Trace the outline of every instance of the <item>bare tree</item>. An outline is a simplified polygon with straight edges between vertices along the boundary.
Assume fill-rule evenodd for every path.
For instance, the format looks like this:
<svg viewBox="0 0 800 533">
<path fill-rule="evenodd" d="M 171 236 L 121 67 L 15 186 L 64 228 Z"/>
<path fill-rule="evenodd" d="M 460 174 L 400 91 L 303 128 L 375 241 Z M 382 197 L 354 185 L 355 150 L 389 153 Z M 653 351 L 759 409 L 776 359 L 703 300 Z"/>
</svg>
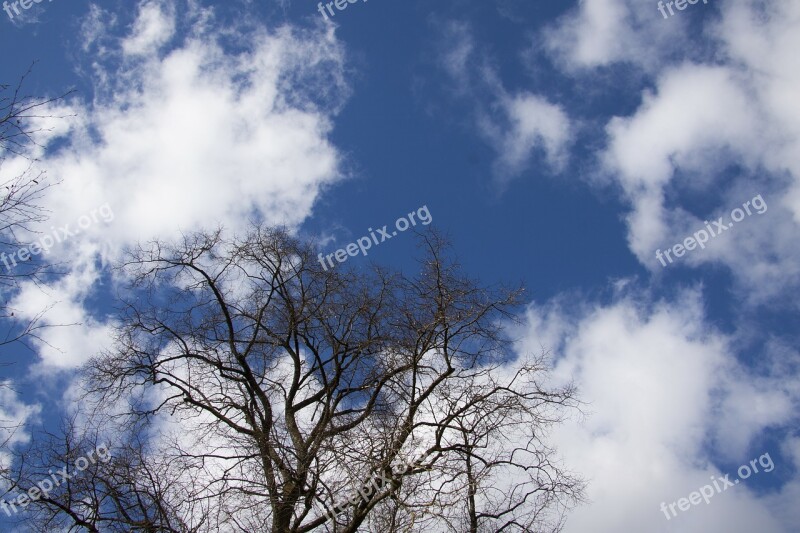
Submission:
<svg viewBox="0 0 800 533">
<path fill-rule="evenodd" d="M 43 532 L 62 531 L 165 532 L 175 533 L 189 531 L 174 511 L 183 510 L 180 502 L 171 500 L 170 493 L 179 493 L 174 486 L 178 465 L 152 459 L 145 460 L 143 455 L 148 446 L 134 430 L 129 441 L 118 440 L 113 457 L 107 453 L 102 456 L 96 450 L 107 449 L 96 428 L 87 431 L 73 415 L 58 433 L 41 432 L 25 450 L 16 450 L 14 468 L 4 472 L 3 481 L 10 488 L 0 503 L 0 510 L 15 519 L 20 529 Z M 29 495 L 28 499 L 20 502 L 20 495 Z M 188 514 L 198 514 L 189 506 Z"/>
<path fill-rule="evenodd" d="M 133 464 L 152 477 L 135 483 L 129 469 L 115 468 L 103 483 L 145 496 L 134 518 L 124 505 L 98 501 L 93 509 L 39 501 L 38 512 L 74 517 L 73 530 L 200 531 L 343 532 L 366 531 L 559 531 L 563 509 L 582 498 L 582 482 L 558 466 L 544 436 L 548 428 L 577 406 L 574 388 L 542 385 L 548 370 L 543 356 L 513 361 L 512 343 L 501 324 L 513 318 L 521 291 L 484 287 L 462 274 L 438 235 L 420 235 L 423 252 L 418 275 L 410 276 L 376 267 L 366 271 L 320 268 L 314 248 L 278 229 L 257 226 L 243 239 L 225 239 L 221 231 L 186 236 L 179 245 L 156 242 L 136 249 L 121 269 L 134 281 L 124 301 L 115 349 L 93 359 L 86 368 L 87 402 L 108 408 L 108 427 L 136 427 L 149 432 L 148 453 L 134 454 Z M 164 478 L 171 465 L 173 478 Z"/>
</svg>

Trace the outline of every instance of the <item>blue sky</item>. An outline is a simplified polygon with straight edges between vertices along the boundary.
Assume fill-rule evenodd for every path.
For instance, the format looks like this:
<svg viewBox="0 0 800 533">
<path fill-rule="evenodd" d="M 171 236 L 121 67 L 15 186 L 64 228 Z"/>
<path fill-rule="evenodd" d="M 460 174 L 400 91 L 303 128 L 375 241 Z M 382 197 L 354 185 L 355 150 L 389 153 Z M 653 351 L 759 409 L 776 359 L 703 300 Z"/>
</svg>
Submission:
<svg viewBox="0 0 800 533">
<path fill-rule="evenodd" d="M 15 344 L 2 349 L 9 389 L 0 395 L 1 417 L 25 424 L 9 444 L 23 446 L 30 435 L 57 422 L 54 412 L 73 409 L 75 369 L 110 341 L 113 284 L 108 265 L 135 242 L 221 224 L 234 233 L 253 215 L 318 241 L 327 254 L 426 205 L 436 228 L 448 235 L 465 270 L 489 283 L 524 283 L 529 300 L 517 333 L 520 351 L 550 350 L 556 380 L 575 379 L 592 415 L 568 422 L 551 436 L 566 465 L 590 479 L 589 502 L 570 513 L 565 531 L 798 531 L 800 440 L 797 415 L 800 392 L 797 297 L 800 286 L 800 102 L 800 7 L 795 0 L 702 0 L 665 19 L 652 0 L 592 0 L 554 3 L 541 0 L 357 1 L 326 21 L 312 1 L 109 1 L 101 3 L 55 0 L 35 5 L 12 19 L 0 11 L 3 83 L 14 83 L 35 59 L 37 63 L 25 84 L 31 94 L 54 95 L 76 90 L 51 113 L 67 117 L 47 120 L 32 154 L 51 179 L 62 180 L 43 200 L 53 226 L 71 222 L 107 203 L 114 221 L 99 221 L 52 250 L 52 257 L 70 262 L 65 276 L 40 287 L 26 284 L 5 296 L 21 321 L 49 306 L 44 322 L 77 325 L 46 330 L 30 352 Z M 687 496 L 708 481 L 768 453 L 776 466 L 667 521 L 658 505 Z M 656 254 L 681 243 L 746 203 L 751 212 L 719 235 L 662 267 Z M 402 233 L 347 264 L 376 262 L 396 268 L 413 268 L 414 238 Z M 13 154 L 3 153 L 3 182 L 22 167 Z"/>
</svg>

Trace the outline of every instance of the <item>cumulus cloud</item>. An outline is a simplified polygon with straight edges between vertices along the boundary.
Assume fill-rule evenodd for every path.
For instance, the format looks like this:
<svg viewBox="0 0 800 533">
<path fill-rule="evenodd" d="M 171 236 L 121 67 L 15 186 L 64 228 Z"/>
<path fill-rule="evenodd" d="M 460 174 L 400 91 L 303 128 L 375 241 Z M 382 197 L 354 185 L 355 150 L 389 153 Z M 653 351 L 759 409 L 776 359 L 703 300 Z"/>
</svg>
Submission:
<svg viewBox="0 0 800 533">
<path fill-rule="evenodd" d="M 87 46 L 104 50 L 94 65 L 95 96 L 92 102 L 75 97 L 59 115 L 76 115 L 40 140 L 44 150 L 39 156 L 41 167 L 62 181 L 56 193 L 46 197 L 44 207 L 52 212 L 48 225 L 70 223 L 106 202 L 116 215 L 112 224 L 98 225 L 53 247 L 49 259 L 75 265 L 65 280 L 44 289 L 46 293 L 58 295 L 59 306 L 44 318 L 47 323 L 82 321 L 85 327 L 96 325 L 83 304 L 107 272 L 106 265 L 132 243 L 159 238 L 170 239 L 198 229 L 220 226 L 231 232 L 241 231 L 252 218 L 295 228 L 309 215 L 322 189 L 342 179 L 340 152 L 328 141 L 333 117 L 350 93 L 344 77 L 344 53 L 331 30 L 250 29 L 234 47 L 223 43 L 227 28 L 209 22 L 210 11 L 190 6 L 185 13 L 171 1 L 141 1 L 136 19 L 122 39 L 107 33 L 118 21 L 95 6 L 85 34 Z M 107 333 L 100 322 L 92 335 L 78 328 L 44 331 L 45 342 L 70 353 L 42 350 L 48 365 L 78 364 L 98 348 L 93 342 Z M 30 297 L 34 287 L 24 287 L 13 304 L 22 320 L 42 311 L 40 299 Z M 179 16 L 192 27 L 186 34 L 175 34 Z"/>
<path fill-rule="evenodd" d="M 566 531 L 753 531 L 787 532 L 793 523 L 772 514 L 781 501 L 797 491 L 795 480 L 775 494 L 765 495 L 746 482 L 714 497 L 709 505 L 701 504 L 668 520 L 659 509 L 661 502 L 671 503 L 709 483 L 710 477 L 730 473 L 728 462 L 720 462 L 721 455 L 737 466 L 770 451 L 757 436 L 767 428 L 778 428 L 795 422 L 799 398 L 796 372 L 779 374 L 745 367 L 737 360 L 736 339 L 716 331 L 704 318 L 700 293 L 689 289 L 670 302 L 645 303 L 639 298 L 624 295 L 608 305 L 574 308 L 565 297 L 544 305 L 531 305 L 527 314 L 529 323 L 519 348 L 526 351 L 542 345 L 560 347 L 554 372 L 563 382 L 575 378 L 589 416 L 556 429 L 554 440 L 568 465 L 589 478 L 589 504 L 580 508 L 568 518 Z M 795 470 L 798 458 L 776 453 L 773 447 L 771 457 L 784 476 Z M 788 439 L 784 446 L 791 447 L 797 444 Z"/>
<path fill-rule="evenodd" d="M 557 59 L 562 67 L 568 70 L 597 68 L 620 62 L 629 63 L 645 70 L 657 69 L 660 62 L 681 52 L 692 51 L 688 44 L 690 35 L 687 31 L 688 18 L 674 17 L 666 22 L 659 13 L 655 2 L 642 2 L 634 0 L 586 0 L 580 2 L 561 17 L 554 25 L 547 29 L 544 35 L 545 48 Z"/>
<path fill-rule="evenodd" d="M 644 82 L 633 112 L 612 117 L 606 121 L 604 144 L 598 153 L 603 176 L 631 206 L 626 216 L 629 247 L 645 266 L 659 276 L 664 270 L 654 253 L 680 242 L 722 215 L 729 223 L 731 211 L 760 194 L 769 208 L 740 222 L 705 247 L 688 253 L 679 262 L 690 269 L 714 264 L 729 267 L 740 303 L 797 305 L 791 298 L 800 285 L 800 257 L 796 245 L 800 175 L 797 161 L 800 115 L 796 95 L 800 89 L 796 52 L 799 42 L 800 6 L 794 1 L 765 2 L 750 0 L 716 6 L 707 14 L 685 12 L 665 22 L 652 4 L 622 0 L 586 0 L 567 12 L 545 35 L 545 48 L 564 74 L 583 83 L 608 83 L 607 68 L 639 72 Z M 668 301 L 649 302 L 646 295 L 631 296 L 629 283 L 608 304 L 596 305 L 577 295 L 563 295 L 544 305 L 531 305 L 519 350 L 527 352 L 546 346 L 557 357 L 555 371 L 562 381 L 575 377 L 590 416 L 561 427 L 554 438 L 568 465 L 589 478 L 589 504 L 568 517 L 566 531 L 792 531 L 797 523 L 798 463 L 796 428 L 800 388 L 797 351 L 772 338 L 752 354 L 749 333 L 721 333 L 705 318 L 702 288 L 683 290 Z M 730 473 L 769 450 L 776 465 L 771 479 L 743 483 L 668 521 L 660 510 L 661 502 L 671 503 L 709 483 L 711 477 Z M 748 311 L 743 307 L 730 311 L 738 322 Z M 696 36 L 686 33 L 690 23 L 697 29 Z M 765 493 L 760 484 L 773 487 Z"/>
<path fill-rule="evenodd" d="M 710 181 L 710 177 L 700 172 L 713 172 L 714 159 L 708 157 L 709 151 L 727 146 L 737 151 L 743 151 L 753 139 L 758 116 L 749 108 L 749 98 L 727 69 L 687 64 L 667 71 L 659 78 L 657 95 L 645 91 L 640 107 L 634 116 L 613 118 L 607 127 L 610 143 L 606 156 L 608 165 L 616 170 L 625 190 L 632 194 L 643 193 L 663 187 L 672 176 L 675 166 L 688 167 L 699 174 L 698 178 Z M 731 113 L 729 109 L 737 109 L 738 113 Z M 700 159 L 699 154 L 707 156 Z"/>
<path fill-rule="evenodd" d="M 774 132 L 764 142 L 756 143 L 751 150 L 763 158 L 765 164 L 773 173 L 791 173 L 788 194 L 782 203 L 793 213 L 796 222 L 800 222 L 800 163 L 796 157 L 800 135 L 800 104 L 795 96 L 800 88 L 800 60 L 796 52 L 800 43 L 800 35 L 797 31 L 800 20 L 800 5 L 790 0 L 766 3 L 752 0 L 726 5 L 721 22 L 712 28 L 713 34 L 722 41 L 722 46 L 732 66 L 736 66 L 745 71 L 753 88 L 754 96 L 750 104 L 763 112 L 763 122 L 760 132 Z"/>
<path fill-rule="evenodd" d="M 585 1 L 550 30 L 550 49 L 561 52 L 559 66 L 567 72 L 576 66 L 591 68 L 627 63 L 646 70 L 652 78 L 652 88 L 642 89 L 640 102 L 632 114 L 610 118 L 605 129 L 607 144 L 600 154 L 603 170 L 611 183 L 618 185 L 631 209 L 627 215 L 629 248 L 647 268 L 660 272 L 663 267 L 655 257 L 656 250 L 671 247 L 704 226 L 706 220 L 716 220 L 760 193 L 769 205 L 770 213 L 757 221 L 752 219 L 712 241 L 705 250 L 689 253 L 680 263 L 693 268 L 712 263 L 728 266 L 733 273 L 739 293 L 755 305 L 786 294 L 785 287 L 800 288 L 800 256 L 794 243 L 800 217 L 800 171 L 797 161 L 800 108 L 793 96 L 800 88 L 795 50 L 800 42 L 796 29 L 800 19 L 800 9 L 794 1 L 765 3 L 755 0 L 720 5 L 698 26 L 700 33 L 692 39 L 704 39 L 709 57 L 687 52 L 684 44 L 675 44 L 682 58 L 648 53 L 655 46 L 659 47 L 666 27 L 673 41 L 679 43 L 690 16 L 688 11 L 666 21 L 650 13 L 651 22 L 641 23 L 641 8 L 625 0 Z M 619 39 L 595 52 L 597 42 L 618 34 Z M 694 9 L 712 8 L 699 4 Z"/>
</svg>

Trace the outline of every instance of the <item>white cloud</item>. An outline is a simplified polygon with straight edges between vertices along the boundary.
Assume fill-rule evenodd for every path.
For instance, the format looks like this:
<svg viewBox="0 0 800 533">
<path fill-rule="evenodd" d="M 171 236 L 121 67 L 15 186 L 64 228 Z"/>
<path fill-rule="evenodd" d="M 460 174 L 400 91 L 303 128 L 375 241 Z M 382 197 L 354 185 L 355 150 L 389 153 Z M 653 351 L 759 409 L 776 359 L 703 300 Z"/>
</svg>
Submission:
<svg viewBox="0 0 800 533">
<path fill-rule="evenodd" d="M 648 71 L 658 67 L 662 61 L 677 52 L 690 50 L 686 28 L 688 17 L 674 17 L 668 21 L 663 19 L 657 8 L 657 2 L 642 2 L 634 0 L 584 0 L 568 12 L 555 24 L 545 32 L 545 46 L 566 70 L 602 67 L 618 62 L 626 62 Z"/>
<path fill-rule="evenodd" d="M 757 95 L 750 105 L 762 110 L 764 123 L 759 133 L 771 132 L 767 142 L 756 143 L 751 150 L 764 157 L 764 164 L 775 173 L 790 172 L 792 177 L 789 194 L 783 201 L 784 205 L 793 212 L 796 223 L 800 223 L 800 162 L 796 156 L 800 147 L 800 103 L 796 98 L 800 85 L 800 59 L 796 52 L 800 44 L 800 4 L 791 0 L 764 3 L 752 0 L 727 4 L 720 24 L 713 28 L 715 36 L 722 40 L 724 48 L 732 65 L 741 65 L 748 75 Z"/>
<path fill-rule="evenodd" d="M 566 531 L 671 531 L 694 532 L 717 531 L 788 531 L 793 522 L 782 522 L 770 515 L 774 500 L 786 496 L 787 491 L 775 496 L 758 495 L 746 482 L 714 497 L 709 505 L 701 504 L 668 521 L 659 508 L 662 502 L 671 503 L 709 483 L 710 477 L 729 473 L 713 462 L 723 448 L 737 466 L 765 453 L 756 437 L 765 427 L 780 427 L 795 420 L 799 399 L 796 374 L 754 376 L 755 371 L 745 372 L 732 353 L 735 340 L 716 332 L 704 319 L 698 292 L 688 291 L 678 296 L 675 303 L 645 304 L 626 296 L 609 305 L 573 311 L 562 300 L 528 309 L 529 327 L 522 346 L 561 345 L 554 374 L 564 381 L 575 378 L 589 415 L 556 428 L 554 441 L 569 467 L 589 478 L 589 503 L 568 516 Z M 791 464 L 776 464 L 775 469 L 791 470 Z M 727 437 L 739 441 L 735 447 L 723 441 Z M 783 490 L 796 492 L 796 485 L 790 483 Z M 711 447 L 714 437 L 719 446 Z"/>
<path fill-rule="evenodd" d="M 122 41 L 122 48 L 125 54 L 131 56 L 152 53 L 165 44 L 175 33 L 175 19 L 174 6 L 166 0 L 150 0 L 140 4 L 138 16 L 130 35 Z"/>
<path fill-rule="evenodd" d="M 114 223 L 98 226 L 52 250 L 50 260 L 67 260 L 75 264 L 67 279 L 81 279 L 81 285 L 65 281 L 44 289 L 46 293 L 58 295 L 59 304 L 44 320 L 49 324 L 82 320 L 94 333 L 79 328 L 46 330 L 44 340 L 66 352 L 60 356 L 40 345 L 47 364 L 78 364 L 97 350 L 96 341 L 107 333 L 104 324 L 94 323 L 83 303 L 106 272 L 105 261 L 117 258 L 126 246 L 156 238 L 172 239 L 185 232 L 222 225 L 230 232 L 242 231 L 252 217 L 294 228 L 309 216 L 321 190 L 341 179 L 339 151 L 328 141 L 333 118 L 350 94 L 344 77 L 344 53 L 331 30 L 258 29 L 247 32 L 232 52 L 219 42 L 228 29 L 208 22 L 209 12 L 180 12 L 171 1 L 144 1 L 130 34 L 120 40 L 102 34 L 114 25 L 114 18 L 96 12 L 86 37 L 89 43 L 103 43 L 105 52 L 95 68 L 96 96 L 92 104 L 76 98 L 69 103 L 76 117 L 41 141 L 45 144 L 67 140 L 66 146 L 40 156 L 42 168 L 63 181 L 44 202 L 52 214 L 46 226 L 69 223 L 105 202 L 115 213 Z M 31 296 L 35 288 L 26 286 L 13 304 L 22 320 L 41 312 L 40 300 Z M 197 21 L 185 37 L 174 37 L 177 17 Z"/>
<path fill-rule="evenodd" d="M 445 26 L 446 44 L 438 61 L 453 82 L 453 90 L 461 95 L 474 100 L 476 111 L 473 118 L 479 134 L 497 153 L 494 168 L 495 180 L 502 186 L 528 169 L 538 151 L 554 172 L 562 170 L 568 159 L 568 146 L 573 134 L 570 120 L 564 109 L 543 96 L 524 91 L 509 93 L 505 88 L 494 67 L 485 56 L 479 53 L 470 26 L 462 22 L 449 21 Z M 489 101 L 488 106 L 484 107 L 483 101 Z"/>
<path fill-rule="evenodd" d="M 691 14 L 684 12 L 666 21 L 656 17 L 658 30 L 638 23 L 638 8 L 626 0 L 586 1 L 552 30 L 551 44 L 575 42 L 561 67 L 568 71 L 575 66 L 594 67 L 629 61 L 653 74 L 653 89 L 643 90 L 641 103 L 633 114 L 611 118 L 606 129 L 608 145 L 600 155 L 608 180 L 619 185 L 632 210 L 627 215 L 629 247 L 646 267 L 660 273 L 663 267 L 655 257 L 656 250 L 671 247 L 704 226 L 705 220 L 716 220 L 760 193 L 769 206 L 769 214 L 743 223 L 711 242 L 705 250 L 690 252 L 680 263 L 694 268 L 713 262 L 731 267 L 738 291 L 749 303 L 762 303 L 787 294 L 786 287 L 800 288 L 800 255 L 795 244 L 800 216 L 800 168 L 796 155 L 800 149 L 800 107 L 794 97 L 800 89 L 796 51 L 800 41 L 796 30 L 800 22 L 800 9 L 794 1 L 780 1 L 767 4 L 754 0 L 718 5 L 720 15 L 699 26 L 702 40 L 714 51 L 713 62 L 690 56 L 679 63 L 654 54 L 647 63 L 611 47 L 595 58 L 578 53 L 586 39 L 603 39 L 618 31 L 625 49 L 647 56 L 654 43 L 661 46 L 662 28 L 668 28 L 676 44 L 682 40 L 683 26 Z M 699 211 L 685 200 L 703 196 L 714 204 Z M 688 54 L 683 43 L 672 49 L 676 53 Z M 587 36 L 594 27 L 601 29 L 601 36 Z M 697 3 L 694 10 L 709 8 Z M 574 25 L 574 35 L 566 31 Z M 618 16 L 621 9 L 627 16 Z"/>
<path fill-rule="evenodd" d="M 50 326 L 37 331 L 37 336 L 31 339 L 32 344 L 37 347 L 42 370 L 74 368 L 111 344 L 113 331 L 111 324 L 105 322 L 106 317 L 95 317 L 86 309 L 91 306 L 89 300 L 93 293 L 93 285 L 99 281 L 100 273 L 91 256 L 97 249 L 84 249 L 76 255 L 76 260 L 69 272 L 56 282 L 47 286 L 25 283 L 12 304 L 18 314 L 32 320 L 39 313 L 43 315 L 41 322 Z"/>
<path fill-rule="evenodd" d="M 686 64 L 667 71 L 659 79 L 657 96 L 645 91 L 642 103 L 634 116 L 625 118 L 617 117 L 610 121 L 607 132 L 611 141 L 606 156 L 608 165 L 618 172 L 618 179 L 629 194 L 633 195 L 662 187 L 671 178 L 675 165 L 698 171 L 712 171 L 714 160 L 708 157 L 716 150 L 729 146 L 738 151 L 745 149 L 755 133 L 756 119 L 747 96 L 727 69 Z M 698 179 L 710 181 L 710 177 L 700 174 Z M 736 109 L 737 113 L 731 113 L 729 109 Z M 707 156 L 698 159 L 697 154 Z"/>
<path fill-rule="evenodd" d="M 481 117 L 479 124 L 483 133 L 490 141 L 498 153 L 497 172 L 499 176 L 514 176 L 522 173 L 530 162 L 530 158 L 536 149 L 542 149 L 548 163 L 553 169 L 560 170 L 566 163 L 568 156 L 567 145 L 571 138 L 571 130 L 569 118 L 561 107 L 550 103 L 543 97 L 528 93 L 522 93 L 514 96 L 502 95 L 498 104 L 508 122 L 508 126 L 502 126 L 485 116 Z"/>
</svg>

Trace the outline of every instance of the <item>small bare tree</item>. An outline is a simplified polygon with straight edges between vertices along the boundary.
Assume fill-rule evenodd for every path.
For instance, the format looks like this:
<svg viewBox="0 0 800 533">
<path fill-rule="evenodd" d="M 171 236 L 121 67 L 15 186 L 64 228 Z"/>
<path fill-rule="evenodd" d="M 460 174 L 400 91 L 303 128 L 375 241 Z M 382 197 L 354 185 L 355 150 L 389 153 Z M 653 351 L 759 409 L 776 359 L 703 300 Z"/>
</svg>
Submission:
<svg viewBox="0 0 800 533">
<path fill-rule="evenodd" d="M 563 509 L 582 498 L 582 482 L 561 468 L 544 438 L 546 430 L 577 404 L 573 387 L 549 388 L 542 384 L 548 370 L 544 356 L 516 360 L 502 323 L 512 318 L 521 291 L 486 288 L 461 273 L 438 235 L 420 235 L 424 256 L 414 277 L 376 267 L 368 271 L 320 268 L 314 248 L 278 229 L 257 226 L 243 239 L 225 239 L 221 231 L 191 235 L 177 245 L 158 242 L 138 248 L 121 268 L 134 282 L 124 302 L 115 350 L 94 358 L 87 367 L 87 400 L 107 409 L 108 427 L 134 427 L 148 435 L 147 451 L 116 458 L 103 481 L 106 493 L 118 487 L 131 498 L 82 498 L 80 505 L 67 498 L 36 502 L 37 512 L 73 519 L 73 530 L 153 531 L 390 532 L 413 531 L 559 531 Z M 147 474 L 135 479 L 136 469 Z"/>
</svg>

